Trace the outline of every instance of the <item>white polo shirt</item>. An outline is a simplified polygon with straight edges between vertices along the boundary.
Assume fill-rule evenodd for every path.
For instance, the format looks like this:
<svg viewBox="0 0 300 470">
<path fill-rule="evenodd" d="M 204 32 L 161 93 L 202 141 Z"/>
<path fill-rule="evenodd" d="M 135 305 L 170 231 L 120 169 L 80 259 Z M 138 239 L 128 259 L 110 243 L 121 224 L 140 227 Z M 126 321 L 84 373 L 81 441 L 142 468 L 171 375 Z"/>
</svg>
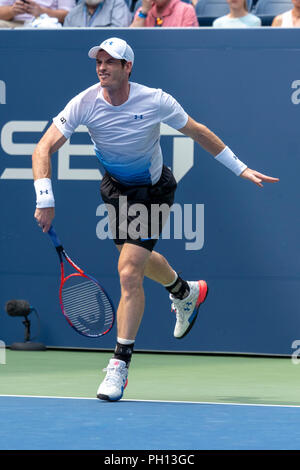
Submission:
<svg viewBox="0 0 300 470">
<path fill-rule="evenodd" d="M 104 99 L 102 86 L 98 83 L 85 90 L 73 98 L 66 106 L 53 120 L 55 125 L 67 139 L 68 139 L 80 124 L 86 125 L 95 147 L 96 154 L 106 170 L 117 180 L 126 185 L 132 185 L 155 184 L 159 179 L 161 174 L 163 161 L 160 143 L 160 123 L 163 122 L 176 129 L 183 128 L 187 123 L 188 115 L 174 98 L 160 89 L 150 88 L 130 81 L 130 93 L 127 101 L 119 106 L 113 106 Z"/>
</svg>

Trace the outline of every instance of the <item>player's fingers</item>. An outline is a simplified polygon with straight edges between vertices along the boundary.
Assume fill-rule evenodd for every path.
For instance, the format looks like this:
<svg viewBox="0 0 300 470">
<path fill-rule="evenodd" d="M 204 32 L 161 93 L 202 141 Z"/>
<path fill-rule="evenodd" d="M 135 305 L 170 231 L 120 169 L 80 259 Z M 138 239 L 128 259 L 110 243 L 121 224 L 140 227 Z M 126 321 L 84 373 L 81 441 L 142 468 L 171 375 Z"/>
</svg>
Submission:
<svg viewBox="0 0 300 470">
<path fill-rule="evenodd" d="M 279 178 L 265 176 L 261 179 L 263 179 L 263 181 L 269 182 L 271 183 L 280 181 L 279 180 Z"/>
<path fill-rule="evenodd" d="M 262 179 L 259 177 L 259 173 L 255 171 L 248 168 L 244 170 L 244 171 L 240 176 L 256 184 L 257 186 L 262 187 L 263 187 L 262 183 Z"/>
<path fill-rule="evenodd" d="M 49 223 L 47 223 L 43 225 L 42 229 L 43 233 L 47 233 L 49 230 L 51 226 L 51 222 Z"/>
<path fill-rule="evenodd" d="M 254 175 L 252 176 L 252 180 L 257 186 L 262 187 L 263 187 L 262 181 L 263 180 L 259 178 Z"/>
<path fill-rule="evenodd" d="M 279 181 L 279 178 L 273 177 L 268 176 L 261 173 L 255 171 L 254 173 L 256 177 L 257 177 L 263 181 L 268 182 L 275 182 Z"/>
<path fill-rule="evenodd" d="M 51 226 L 53 217 L 51 215 L 47 210 L 43 216 L 40 221 L 39 224 L 42 229 L 43 232 L 46 233 L 48 232 Z"/>
<path fill-rule="evenodd" d="M 34 214 L 34 218 L 35 218 L 37 223 L 39 224 L 41 218 L 41 214 L 38 209 L 36 209 Z"/>
<path fill-rule="evenodd" d="M 48 232 L 51 226 L 53 218 L 54 218 L 54 208 L 46 208 L 44 209 L 36 209 L 34 216 L 37 222 L 37 223 L 44 233 Z"/>
</svg>

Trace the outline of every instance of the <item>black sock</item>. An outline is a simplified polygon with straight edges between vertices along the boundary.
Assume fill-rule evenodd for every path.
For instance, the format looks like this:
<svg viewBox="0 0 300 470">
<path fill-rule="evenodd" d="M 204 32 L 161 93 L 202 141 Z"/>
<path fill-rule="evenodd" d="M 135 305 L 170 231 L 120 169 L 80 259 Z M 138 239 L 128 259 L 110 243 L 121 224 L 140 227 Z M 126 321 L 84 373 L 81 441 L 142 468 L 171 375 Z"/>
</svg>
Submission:
<svg viewBox="0 0 300 470">
<path fill-rule="evenodd" d="M 176 298 L 182 300 L 188 296 L 190 291 L 189 285 L 188 285 L 187 281 L 183 280 L 178 274 L 178 276 L 175 282 L 170 286 L 166 287 L 167 290 Z"/>
<path fill-rule="evenodd" d="M 127 368 L 129 367 L 134 346 L 134 342 L 131 344 L 127 345 L 121 344 L 117 342 L 114 352 L 114 359 L 123 360 L 126 364 Z"/>
</svg>

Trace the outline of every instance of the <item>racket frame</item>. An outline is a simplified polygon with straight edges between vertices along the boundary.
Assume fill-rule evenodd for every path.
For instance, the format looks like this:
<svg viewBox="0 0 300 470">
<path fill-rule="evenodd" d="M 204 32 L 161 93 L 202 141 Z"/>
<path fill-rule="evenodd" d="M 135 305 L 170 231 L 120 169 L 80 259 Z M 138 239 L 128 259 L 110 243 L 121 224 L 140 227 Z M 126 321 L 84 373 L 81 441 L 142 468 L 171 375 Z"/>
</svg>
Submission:
<svg viewBox="0 0 300 470">
<path fill-rule="evenodd" d="M 48 233 L 54 245 L 60 261 L 61 278 L 60 283 L 59 294 L 59 298 L 61 310 L 64 316 L 69 324 L 75 331 L 83 336 L 93 338 L 97 338 L 102 336 L 106 334 L 113 328 L 115 321 L 115 312 L 113 304 L 110 298 L 107 293 L 99 283 L 93 276 L 87 274 L 73 262 L 66 252 L 62 244 L 57 236 L 52 225 L 48 232 Z M 106 296 L 111 306 L 112 312 L 113 314 L 112 321 L 108 329 L 103 332 L 95 334 L 88 334 L 84 333 L 75 327 L 65 311 L 63 303 L 62 295 L 63 287 L 66 281 L 72 277 L 76 277 L 74 276 L 83 277 L 95 283 L 102 291 Z M 72 273 L 65 277 L 64 258 L 77 272 Z"/>
</svg>

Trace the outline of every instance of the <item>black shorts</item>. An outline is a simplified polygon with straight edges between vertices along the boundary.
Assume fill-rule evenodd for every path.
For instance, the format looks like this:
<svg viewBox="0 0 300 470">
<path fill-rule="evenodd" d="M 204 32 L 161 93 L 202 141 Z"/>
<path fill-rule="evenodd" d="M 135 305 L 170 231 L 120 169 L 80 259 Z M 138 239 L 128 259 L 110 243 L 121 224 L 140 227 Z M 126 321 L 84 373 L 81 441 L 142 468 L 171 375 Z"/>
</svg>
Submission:
<svg viewBox="0 0 300 470">
<path fill-rule="evenodd" d="M 110 229 L 114 242 L 118 245 L 129 243 L 141 246 L 152 252 L 170 212 L 170 209 L 174 201 L 175 192 L 177 185 L 176 181 L 171 171 L 165 166 L 163 166 L 161 177 L 155 185 L 133 186 L 125 186 L 115 180 L 106 172 L 101 183 L 101 195 L 108 211 Z"/>
</svg>

